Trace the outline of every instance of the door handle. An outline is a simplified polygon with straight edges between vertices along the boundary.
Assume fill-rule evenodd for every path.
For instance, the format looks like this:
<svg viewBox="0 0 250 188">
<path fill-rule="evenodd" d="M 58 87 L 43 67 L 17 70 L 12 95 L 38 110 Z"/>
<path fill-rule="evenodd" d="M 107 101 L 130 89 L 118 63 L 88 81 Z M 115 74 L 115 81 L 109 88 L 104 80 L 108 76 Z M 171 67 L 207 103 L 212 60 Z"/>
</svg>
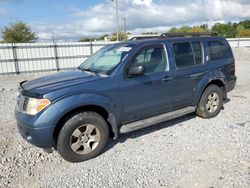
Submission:
<svg viewBox="0 0 250 188">
<path fill-rule="evenodd" d="M 166 82 L 173 80 L 173 77 L 164 77 L 162 80 Z"/>
</svg>

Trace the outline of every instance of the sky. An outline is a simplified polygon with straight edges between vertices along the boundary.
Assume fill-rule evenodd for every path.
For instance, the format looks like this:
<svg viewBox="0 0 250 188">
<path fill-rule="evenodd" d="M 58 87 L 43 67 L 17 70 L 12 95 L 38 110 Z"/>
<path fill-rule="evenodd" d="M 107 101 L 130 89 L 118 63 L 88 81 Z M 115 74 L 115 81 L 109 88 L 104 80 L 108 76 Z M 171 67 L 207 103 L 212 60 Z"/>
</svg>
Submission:
<svg viewBox="0 0 250 188">
<path fill-rule="evenodd" d="M 102 35 L 102 34 L 115 32 L 116 25 L 115 16 L 115 1 L 109 0 L 0 0 L 0 31 L 10 23 L 14 23 L 17 21 L 23 21 L 31 26 L 32 30 L 37 33 L 41 41 L 51 39 L 53 35 L 56 39 L 73 40 L 82 37 L 93 37 Z M 217 22 L 223 23 L 229 21 L 236 22 L 241 20 L 250 19 L 250 0 L 172 0 L 118 0 L 119 12 L 119 29 L 124 30 L 124 18 L 126 18 L 126 26 L 127 30 L 134 34 L 139 34 L 143 32 L 157 32 L 161 33 L 165 32 L 173 26 L 205 24 L 211 25 Z"/>
</svg>

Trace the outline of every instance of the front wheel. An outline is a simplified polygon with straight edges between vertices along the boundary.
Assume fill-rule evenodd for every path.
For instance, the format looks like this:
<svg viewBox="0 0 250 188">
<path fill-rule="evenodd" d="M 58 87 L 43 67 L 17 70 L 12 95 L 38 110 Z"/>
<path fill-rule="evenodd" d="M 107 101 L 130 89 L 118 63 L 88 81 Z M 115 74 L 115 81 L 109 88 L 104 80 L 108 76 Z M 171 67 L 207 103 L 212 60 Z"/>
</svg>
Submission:
<svg viewBox="0 0 250 188">
<path fill-rule="evenodd" d="M 107 124 L 105 120 L 98 114 L 94 112 L 82 112 L 71 117 L 66 121 L 64 125 L 59 134 L 58 139 L 57 146 L 59 154 L 66 160 L 70 162 L 81 162 L 95 157 L 100 154 L 105 147 L 108 141 L 109 135 L 109 129 Z"/>
<path fill-rule="evenodd" d="M 203 93 L 199 102 L 196 112 L 197 115 L 203 118 L 210 118 L 214 117 L 218 115 L 222 107 L 223 103 L 223 94 L 222 89 L 215 85 L 211 85 L 207 87 Z"/>
</svg>

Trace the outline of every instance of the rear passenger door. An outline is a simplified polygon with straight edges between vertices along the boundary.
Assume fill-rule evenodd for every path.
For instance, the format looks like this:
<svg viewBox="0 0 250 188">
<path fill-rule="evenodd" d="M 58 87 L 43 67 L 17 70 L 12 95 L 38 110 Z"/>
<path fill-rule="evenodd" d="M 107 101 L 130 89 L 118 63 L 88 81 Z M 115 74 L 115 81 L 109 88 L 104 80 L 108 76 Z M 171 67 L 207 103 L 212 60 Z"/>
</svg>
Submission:
<svg viewBox="0 0 250 188">
<path fill-rule="evenodd" d="M 172 55 L 174 66 L 174 70 L 172 71 L 173 81 L 175 84 L 175 104 L 174 106 L 176 109 L 192 105 L 194 105 L 194 98 L 196 90 L 197 85 L 203 74 L 205 74 L 204 59 L 204 52 L 202 43 L 198 41 L 180 41 L 176 42 L 172 42 Z"/>
</svg>

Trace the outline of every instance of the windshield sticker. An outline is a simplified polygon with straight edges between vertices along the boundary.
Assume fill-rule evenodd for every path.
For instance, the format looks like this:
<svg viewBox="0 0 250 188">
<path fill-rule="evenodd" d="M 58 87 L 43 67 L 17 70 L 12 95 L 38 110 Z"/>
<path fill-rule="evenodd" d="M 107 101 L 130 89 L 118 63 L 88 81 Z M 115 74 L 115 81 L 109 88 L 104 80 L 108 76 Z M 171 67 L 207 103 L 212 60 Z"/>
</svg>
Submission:
<svg viewBox="0 0 250 188">
<path fill-rule="evenodd" d="M 123 52 L 128 52 L 133 48 L 129 47 L 122 47 L 118 49 L 118 51 Z"/>
</svg>

